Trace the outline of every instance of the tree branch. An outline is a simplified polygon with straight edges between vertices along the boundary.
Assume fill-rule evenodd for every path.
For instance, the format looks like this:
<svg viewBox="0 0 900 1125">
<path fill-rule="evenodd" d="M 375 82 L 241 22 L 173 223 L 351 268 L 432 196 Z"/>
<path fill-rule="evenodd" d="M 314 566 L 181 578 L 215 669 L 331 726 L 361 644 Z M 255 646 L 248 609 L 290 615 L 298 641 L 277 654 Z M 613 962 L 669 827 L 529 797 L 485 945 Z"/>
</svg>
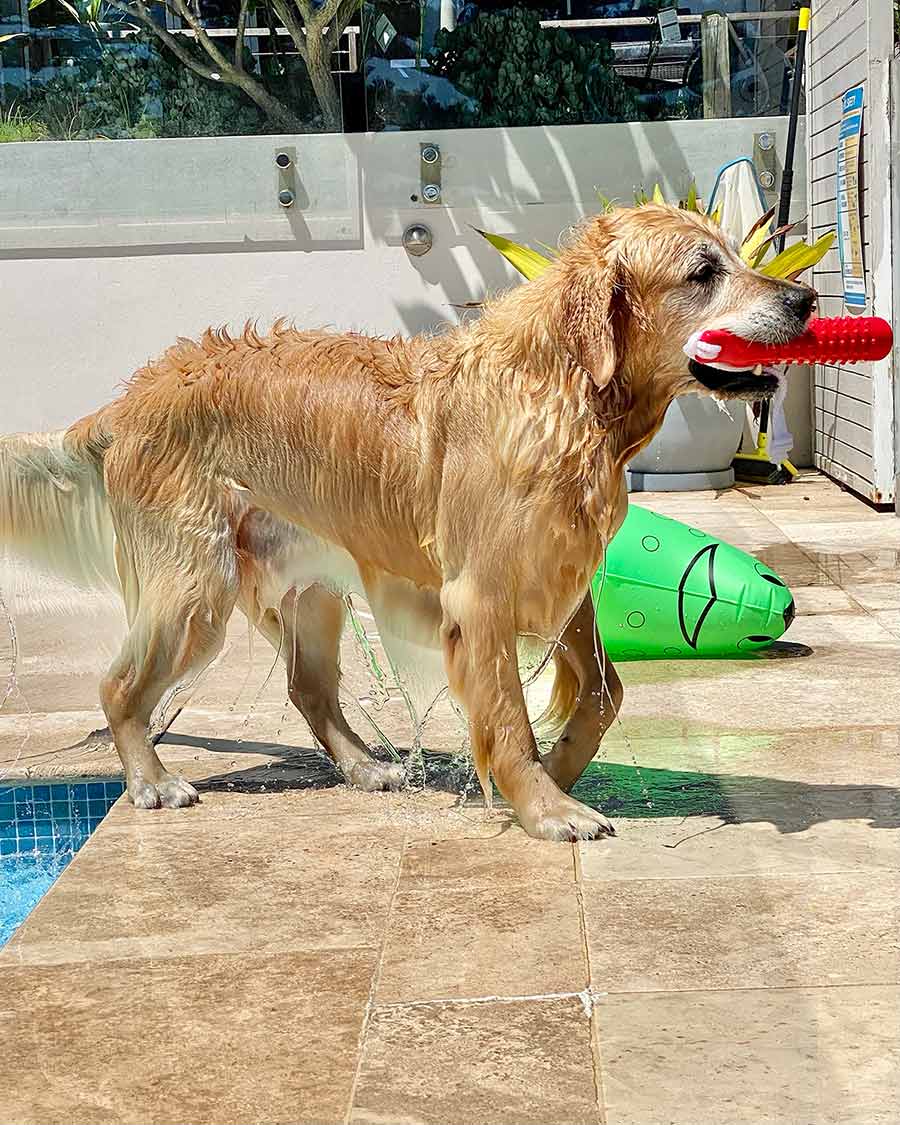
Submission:
<svg viewBox="0 0 900 1125">
<path fill-rule="evenodd" d="M 319 27 L 323 28 L 333 23 L 338 10 L 343 0 L 325 0 L 315 12 L 315 17 L 318 22 Z"/>
<path fill-rule="evenodd" d="M 241 68 L 235 67 L 221 54 L 205 33 L 197 38 L 201 46 L 216 65 L 215 69 L 200 62 L 186 46 L 179 35 L 174 35 L 154 20 L 145 5 L 144 0 L 110 0 L 113 6 L 138 20 L 186 67 L 209 81 L 223 81 L 241 90 L 259 106 L 267 116 L 290 132 L 303 132 L 303 126 L 292 110 L 268 92 L 264 86 Z M 186 8 L 182 0 L 175 0 L 178 13 L 196 28 L 196 19 Z"/>
<path fill-rule="evenodd" d="M 293 3 L 299 12 L 303 20 L 305 27 L 315 18 L 316 10 L 310 0 L 285 0 L 286 3 Z"/>
<path fill-rule="evenodd" d="M 243 53 L 248 12 L 249 0 L 241 0 L 237 23 L 234 50 L 234 65 L 236 70 L 244 72 Z"/>
<path fill-rule="evenodd" d="M 206 53 L 218 66 L 220 70 L 224 71 L 230 68 L 230 64 L 211 38 L 207 34 L 197 18 L 184 0 L 174 0 L 178 13 L 195 33 L 196 39 Z"/>
<path fill-rule="evenodd" d="M 360 0 L 336 0 L 331 6 L 333 10 L 333 17 L 322 24 L 322 33 L 325 37 L 326 43 L 329 53 L 337 49 L 341 36 L 349 23 L 354 13 L 360 7 Z"/>
<path fill-rule="evenodd" d="M 184 46 L 177 36 L 172 35 L 169 31 L 153 20 L 143 3 L 124 0 L 111 0 L 112 7 L 136 19 L 155 35 L 179 60 L 185 66 L 207 80 L 213 80 L 214 70 L 196 59 Z"/>
<path fill-rule="evenodd" d="M 306 38 L 302 26 L 295 16 L 290 7 L 292 0 L 272 0 L 272 4 L 277 14 L 286 28 L 298 52 L 306 63 L 307 59 Z M 294 4 L 299 8 L 302 15 L 306 0 L 293 0 Z"/>
</svg>

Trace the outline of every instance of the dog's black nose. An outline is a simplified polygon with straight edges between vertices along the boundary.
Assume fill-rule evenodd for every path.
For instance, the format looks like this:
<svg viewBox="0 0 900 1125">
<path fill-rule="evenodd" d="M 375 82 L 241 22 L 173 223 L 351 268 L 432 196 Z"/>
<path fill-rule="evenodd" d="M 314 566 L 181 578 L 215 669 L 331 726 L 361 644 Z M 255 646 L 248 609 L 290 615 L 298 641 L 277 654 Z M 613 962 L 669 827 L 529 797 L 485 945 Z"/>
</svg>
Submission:
<svg viewBox="0 0 900 1125">
<path fill-rule="evenodd" d="M 816 303 L 817 296 L 816 291 L 806 286 L 798 285 L 785 290 L 783 294 L 783 300 L 790 312 L 799 319 L 805 321 L 811 315 Z"/>
</svg>

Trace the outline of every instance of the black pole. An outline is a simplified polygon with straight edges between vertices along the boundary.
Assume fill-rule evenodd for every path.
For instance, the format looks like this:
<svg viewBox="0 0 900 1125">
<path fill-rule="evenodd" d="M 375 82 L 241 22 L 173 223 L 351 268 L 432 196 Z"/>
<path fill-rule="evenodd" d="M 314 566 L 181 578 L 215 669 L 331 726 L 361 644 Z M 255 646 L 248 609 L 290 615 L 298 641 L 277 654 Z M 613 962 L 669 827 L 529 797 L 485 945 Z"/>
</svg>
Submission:
<svg viewBox="0 0 900 1125">
<path fill-rule="evenodd" d="M 792 195 L 795 151 L 806 44 L 810 14 L 810 9 L 808 5 L 800 7 L 794 70 L 792 81 L 788 129 L 775 230 L 788 225 Z M 768 435 L 769 409 L 767 400 L 761 403 L 759 425 L 760 433 Z M 779 253 L 785 248 L 786 232 L 779 235 L 777 249 Z"/>
<path fill-rule="evenodd" d="M 788 224 L 792 194 L 796 139 L 799 115 L 799 107 L 805 58 L 805 50 L 809 24 L 810 10 L 808 4 L 800 7 L 794 70 L 792 81 L 790 107 L 784 165 L 782 176 L 776 223 L 776 230 Z M 786 234 L 779 236 L 778 252 L 784 249 Z"/>
</svg>

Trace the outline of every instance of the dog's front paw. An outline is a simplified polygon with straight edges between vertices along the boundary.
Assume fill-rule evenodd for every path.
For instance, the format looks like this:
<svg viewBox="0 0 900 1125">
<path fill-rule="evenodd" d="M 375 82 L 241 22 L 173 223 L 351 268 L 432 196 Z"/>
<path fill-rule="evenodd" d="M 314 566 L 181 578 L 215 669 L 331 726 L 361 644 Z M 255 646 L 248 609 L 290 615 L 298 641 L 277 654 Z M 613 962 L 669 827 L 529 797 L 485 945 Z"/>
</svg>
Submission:
<svg viewBox="0 0 900 1125">
<path fill-rule="evenodd" d="M 157 783 L 157 787 L 163 807 L 175 808 L 188 807 L 198 803 L 200 799 L 198 791 L 190 784 L 182 779 L 173 775 L 167 775 L 163 780 Z"/>
<path fill-rule="evenodd" d="M 402 765 L 394 763 L 388 763 L 373 760 L 356 763 L 345 771 L 345 777 L 349 785 L 367 792 L 373 792 L 383 790 L 395 791 L 401 789 L 406 781 L 406 774 Z"/>
<path fill-rule="evenodd" d="M 161 807 L 175 808 L 188 807 L 199 802 L 199 794 L 194 787 L 182 779 L 170 774 L 166 774 L 154 784 L 142 779 L 137 779 L 129 783 L 127 790 L 129 797 L 136 808 L 147 809 L 155 809 Z"/>
<path fill-rule="evenodd" d="M 569 842 L 594 839 L 603 836 L 615 836 L 615 829 L 611 821 L 600 813 L 569 797 L 563 796 L 548 807 L 536 811 L 535 815 L 520 815 L 523 826 L 529 835 L 540 839 Z"/>
</svg>

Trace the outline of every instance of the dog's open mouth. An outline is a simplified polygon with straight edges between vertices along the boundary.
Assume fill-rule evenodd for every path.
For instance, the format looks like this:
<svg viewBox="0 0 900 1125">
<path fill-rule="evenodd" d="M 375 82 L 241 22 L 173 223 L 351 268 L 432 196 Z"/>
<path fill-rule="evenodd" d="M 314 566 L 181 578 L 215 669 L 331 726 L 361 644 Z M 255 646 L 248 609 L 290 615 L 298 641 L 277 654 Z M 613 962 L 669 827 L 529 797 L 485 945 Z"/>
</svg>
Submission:
<svg viewBox="0 0 900 1125">
<path fill-rule="evenodd" d="M 756 368 L 741 370 L 726 370 L 704 364 L 695 359 L 689 359 L 689 368 L 692 376 L 706 388 L 718 397 L 754 401 L 768 399 L 773 396 L 779 385 L 778 377 L 763 370 L 760 374 Z"/>
</svg>

